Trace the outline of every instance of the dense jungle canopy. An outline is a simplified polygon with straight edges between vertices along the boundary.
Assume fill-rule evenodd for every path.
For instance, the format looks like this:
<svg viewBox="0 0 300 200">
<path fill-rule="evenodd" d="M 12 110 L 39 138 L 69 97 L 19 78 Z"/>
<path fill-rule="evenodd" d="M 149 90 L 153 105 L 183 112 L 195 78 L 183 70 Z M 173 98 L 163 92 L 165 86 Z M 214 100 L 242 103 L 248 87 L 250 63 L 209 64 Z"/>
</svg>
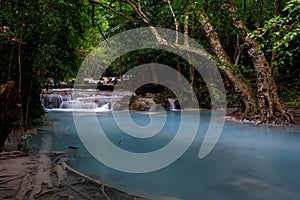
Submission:
<svg viewBox="0 0 300 200">
<path fill-rule="evenodd" d="M 109 37 L 127 30 L 140 27 L 161 27 L 175 30 L 195 39 L 212 55 L 224 78 L 227 94 L 228 105 L 232 107 L 239 107 L 240 119 L 258 120 L 262 123 L 293 124 L 293 117 L 286 110 L 286 106 L 300 108 L 299 88 L 300 68 L 300 22 L 299 18 L 300 6 L 300 0 L 275 0 L 271 1 L 259 0 L 212 0 L 208 1 L 196 0 L 48 0 L 44 1 L 38 0 L 27 1 L 21 0 L 0 0 L 0 78 L 1 92 L 0 97 L 1 135 L 7 135 L 11 128 L 17 126 L 27 128 L 39 122 L 39 117 L 44 113 L 40 101 L 41 88 L 48 86 L 55 87 L 60 87 L 62 83 L 71 85 L 83 60 L 99 43 Z M 147 63 L 161 63 L 172 67 L 181 73 L 189 80 L 197 95 L 201 106 L 209 108 L 210 99 L 206 94 L 207 89 L 199 73 L 186 61 L 179 57 L 168 52 L 148 49 L 142 49 L 123 56 L 113 63 L 106 71 L 106 75 L 119 77 L 134 66 Z M 13 117 L 7 114 L 7 102 L 5 86 L 14 87 L 13 93 L 19 97 L 10 109 L 21 110 Z M 187 48 L 187 52 L 194 53 L 191 49 Z M 175 44 L 164 44 L 160 45 L 177 45 Z"/>
</svg>

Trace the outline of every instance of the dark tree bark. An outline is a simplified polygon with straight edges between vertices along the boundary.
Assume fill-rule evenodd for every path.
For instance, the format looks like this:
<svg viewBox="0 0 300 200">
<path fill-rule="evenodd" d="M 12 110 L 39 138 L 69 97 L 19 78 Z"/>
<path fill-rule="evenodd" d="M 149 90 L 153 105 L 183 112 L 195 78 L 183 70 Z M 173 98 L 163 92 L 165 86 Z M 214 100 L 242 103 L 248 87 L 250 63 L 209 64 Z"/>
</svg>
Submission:
<svg viewBox="0 0 300 200">
<path fill-rule="evenodd" d="M 263 0 L 259 0 L 261 13 L 262 17 L 263 22 L 265 19 L 265 1 Z"/>
<path fill-rule="evenodd" d="M 0 86 L 0 152 L 3 151 L 5 142 L 8 136 L 12 130 L 14 122 L 20 119 L 21 102 L 20 93 L 19 93 L 17 88 L 14 87 L 15 84 L 14 81 L 8 81 L 7 83 Z"/>
<path fill-rule="evenodd" d="M 277 56 L 277 52 L 278 51 L 274 50 L 273 49 L 271 58 L 271 62 L 272 74 L 274 70 L 274 63 L 276 62 Z M 280 14 L 280 4 L 279 0 L 274 0 L 274 7 L 275 7 L 274 11 L 274 15 L 277 16 Z M 274 28 L 274 32 L 277 32 L 279 29 L 280 28 L 276 25 Z"/>
</svg>

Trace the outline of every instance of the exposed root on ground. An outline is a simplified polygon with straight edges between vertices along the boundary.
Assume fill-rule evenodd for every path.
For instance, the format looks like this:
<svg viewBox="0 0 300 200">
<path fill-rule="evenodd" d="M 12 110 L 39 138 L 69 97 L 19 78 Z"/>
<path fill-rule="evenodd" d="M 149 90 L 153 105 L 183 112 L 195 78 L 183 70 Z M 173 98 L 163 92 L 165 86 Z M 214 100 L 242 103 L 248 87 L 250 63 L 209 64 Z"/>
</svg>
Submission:
<svg viewBox="0 0 300 200">
<path fill-rule="evenodd" d="M 258 114 L 258 112 L 256 111 L 245 110 L 244 112 L 240 110 L 238 110 L 230 114 L 229 116 L 236 120 L 243 122 L 250 123 L 257 125 L 262 125 L 281 126 L 287 126 L 285 125 L 291 126 L 294 122 L 293 116 L 292 115 L 281 108 L 280 109 L 276 109 L 276 111 L 268 112 L 269 113 L 262 112 Z"/>
<path fill-rule="evenodd" d="M 83 199 L 104 200 L 119 199 L 130 200 L 134 199 L 145 200 L 147 199 L 125 193 L 98 180 L 85 175 L 77 171 L 66 164 L 64 159 L 68 158 L 61 152 L 52 152 L 50 153 L 43 153 L 39 155 L 39 157 L 32 156 L 15 158 L 16 159 L 8 159 L 8 161 L 0 160 L 3 163 L 11 162 L 15 164 L 5 166 L 0 170 L 3 175 L 0 175 L 0 199 L 15 200 L 22 200 L 26 199 L 31 200 L 41 200 L 64 199 L 72 199 L 76 200 Z M 8 169 L 12 166 L 17 169 L 13 174 Z"/>
</svg>

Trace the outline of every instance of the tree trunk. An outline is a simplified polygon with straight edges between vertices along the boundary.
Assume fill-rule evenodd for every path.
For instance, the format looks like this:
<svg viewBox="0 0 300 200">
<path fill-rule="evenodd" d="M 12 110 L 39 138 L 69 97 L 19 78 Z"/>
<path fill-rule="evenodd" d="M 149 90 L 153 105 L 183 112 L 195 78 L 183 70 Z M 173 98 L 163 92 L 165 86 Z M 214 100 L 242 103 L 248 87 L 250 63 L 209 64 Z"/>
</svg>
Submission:
<svg viewBox="0 0 300 200">
<path fill-rule="evenodd" d="M 262 19 L 263 22 L 265 19 L 265 4 L 264 0 L 259 0 L 261 13 Z"/>
<path fill-rule="evenodd" d="M 181 71 L 180 62 L 178 58 L 177 62 L 176 67 L 178 73 L 177 76 L 177 82 L 181 82 L 182 80 Z"/>
<path fill-rule="evenodd" d="M 252 60 L 256 73 L 257 95 L 259 111 L 259 117 L 262 123 L 274 123 L 279 124 L 284 123 L 284 124 L 288 123 L 289 124 L 293 122 L 293 117 L 284 110 L 280 102 L 279 96 L 277 92 L 277 87 L 272 73 L 272 69 L 269 64 L 266 60 L 264 53 L 259 46 L 248 34 L 245 38 L 246 47 L 248 48 L 247 52 Z"/>
<path fill-rule="evenodd" d="M 231 12 L 231 16 L 233 20 L 235 28 L 239 31 L 240 35 L 244 38 L 246 49 L 247 47 L 247 52 L 251 59 L 256 73 L 257 97 L 258 110 L 257 115 L 252 117 L 254 117 L 262 123 L 289 124 L 293 123 L 293 117 L 284 110 L 280 102 L 279 96 L 277 92 L 277 89 L 271 67 L 267 61 L 264 53 L 261 48 L 259 44 L 250 37 L 250 32 L 243 22 L 243 21 L 236 19 L 236 9 L 234 4 L 229 4 L 228 8 Z"/>
<path fill-rule="evenodd" d="M 0 152 L 3 151 L 5 141 L 10 133 L 13 127 L 13 123 L 18 120 L 20 119 L 20 114 L 21 106 L 20 104 L 21 100 L 19 90 L 14 87 L 15 83 L 14 81 L 8 81 L 7 83 L 0 86 Z"/>
<path fill-rule="evenodd" d="M 189 41 L 188 39 L 189 31 L 188 27 L 189 23 L 189 15 L 187 12 L 185 17 L 184 24 L 184 46 L 189 46 Z M 193 91 L 194 81 L 194 73 L 195 75 L 194 67 L 191 63 L 190 60 L 190 56 L 188 53 L 188 61 L 190 66 L 189 66 L 190 82 L 190 90 Z M 191 97 L 194 101 L 194 95 L 191 95 Z"/>
<path fill-rule="evenodd" d="M 201 16 L 201 23 L 203 26 L 211 47 L 214 51 L 220 61 L 220 63 L 218 63 L 218 66 L 221 71 L 225 73 L 225 74 L 233 84 L 236 92 L 240 97 L 245 106 L 243 110 L 242 109 L 243 114 L 240 117 L 241 120 L 245 118 L 250 115 L 254 115 L 257 111 L 256 102 L 252 91 L 251 90 L 250 86 L 246 83 L 244 81 L 238 74 L 238 70 L 236 66 L 234 65 L 222 46 L 218 35 L 216 31 L 212 25 L 208 22 L 208 18 L 205 12 L 203 11 L 199 11 L 199 15 Z"/>
<path fill-rule="evenodd" d="M 275 50 L 272 51 L 271 62 L 272 74 L 274 74 L 274 63 L 276 62 L 277 56 L 277 51 Z M 280 14 L 280 5 L 279 0 L 274 0 L 274 5 L 275 9 L 274 11 L 274 15 L 277 16 Z M 276 32 L 280 29 L 279 28 L 277 24 L 274 28 L 274 32 Z M 277 41 L 276 39 L 275 42 Z"/>
<path fill-rule="evenodd" d="M 9 135 L 12 130 L 8 123 L 6 122 L 2 123 L 2 124 L 0 128 L 0 152 L 3 152 L 4 150 L 4 146 L 5 142 Z"/>
<path fill-rule="evenodd" d="M 167 2 L 169 6 L 169 8 L 171 12 L 174 19 L 175 26 L 176 32 L 176 38 L 175 42 L 177 45 L 178 41 L 178 35 L 179 29 L 178 24 L 175 13 L 174 12 L 173 8 L 171 4 L 171 1 L 169 0 L 167 0 Z"/>
<path fill-rule="evenodd" d="M 121 56 L 119 59 L 119 66 L 120 64 L 119 69 L 119 74 L 120 80 L 122 83 L 123 79 L 123 61 Z"/>
</svg>

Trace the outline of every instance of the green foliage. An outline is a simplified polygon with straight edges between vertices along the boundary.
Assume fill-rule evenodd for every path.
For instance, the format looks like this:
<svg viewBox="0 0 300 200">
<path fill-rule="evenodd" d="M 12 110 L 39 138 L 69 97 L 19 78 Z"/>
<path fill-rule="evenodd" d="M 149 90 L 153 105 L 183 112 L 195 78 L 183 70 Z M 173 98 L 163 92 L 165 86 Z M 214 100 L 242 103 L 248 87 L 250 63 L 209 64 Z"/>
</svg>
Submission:
<svg viewBox="0 0 300 200">
<path fill-rule="evenodd" d="M 91 28 L 91 21 L 90 14 L 91 6 L 86 0 L 66 0 L 44 1 L 39 0 L 29 1 L 6 1 L 0 1 L 0 58 L 1 62 L 0 83 L 10 79 L 16 80 L 17 85 L 21 80 L 22 104 L 24 119 L 31 121 L 40 116 L 43 112 L 39 99 L 40 87 L 50 80 L 54 80 L 55 85 L 60 82 L 69 80 L 75 76 L 82 60 L 87 52 L 91 50 L 92 45 L 91 41 L 95 39 L 94 32 Z M 27 125 L 31 124 L 26 122 Z"/>
<path fill-rule="evenodd" d="M 300 89 L 299 91 L 300 85 L 298 81 L 290 80 L 291 81 L 285 84 L 283 84 L 281 83 L 279 88 L 279 93 L 281 101 L 287 102 L 289 106 L 289 107 L 297 109 L 298 107 L 299 109 L 300 95 Z"/>
<path fill-rule="evenodd" d="M 243 75 L 244 74 L 249 75 L 249 74 L 253 74 L 254 72 L 254 70 L 252 66 L 244 65 L 239 65 L 239 68 Z"/>
<path fill-rule="evenodd" d="M 23 145 L 23 150 L 25 153 L 29 153 L 33 150 L 30 143 L 31 139 L 33 135 L 29 133 L 25 133 L 27 134 L 23 134 L 21 137 L 21 140 L 24 146 Z"/>
<path fill-rule="evenodd" d="M 300 38 L 300 15 L 299 17 L 300 9 L 300 0 L 291 0 L 286 3 L 285 7 L 282 11 L 281 15 L 276 16 L 267 21 L 266 22 L 262 29 L 258 31 L 254 31 L 254 37 L 261 42 L 262 48 L 269 52 L 277 52 L 277 59 L 275 63 L 276 71 L 283 66 L 292 66 L 299 61 L 296 59 L 299 52 Z"/>
<path fill-rule="evenodd" d="M 294 101 L 297 96 L 297 92 L 298 93 L 295 89 L 287 88 L 280 88 L 279 90 L 280 96 L 282 101 L 286 102 L 290 102 Z"/>
<path fill-rule="evenodd" d="M 241 107 L 242 105 L 242 103 L 239 97 L 237 96 L 239 95 L 233 94 L 228 94 L 226 95 L 227 105 L 230 107 Z"/>
<path fill-rule="evenodd" d="M 290 107 L 296 109 L 300 108 L 300 98 L 298 101 L 290 105 Z"/>
</svg>

